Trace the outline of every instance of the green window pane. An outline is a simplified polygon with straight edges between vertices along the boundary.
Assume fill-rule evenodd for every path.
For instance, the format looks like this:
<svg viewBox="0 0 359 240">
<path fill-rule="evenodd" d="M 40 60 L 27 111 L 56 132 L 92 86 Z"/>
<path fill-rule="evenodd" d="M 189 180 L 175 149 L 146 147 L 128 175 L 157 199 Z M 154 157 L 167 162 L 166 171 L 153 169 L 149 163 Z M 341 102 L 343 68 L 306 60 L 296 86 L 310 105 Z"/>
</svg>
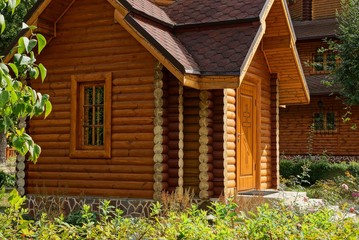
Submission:
<svg viewBox="0 0 359 240">
<path fill-rule="evenodd" d="M 335 113 L 333 112 L 328 112 L 326 115 L 326 129 L 329 130 L 335 130 L 336 128 Z"/>
<path fill-rule="evenodd" d="M 324 130 L 324 114 L 322 113 L 315 113 L 314 116 L 314 129 L 317 130 Z"/>
</svg>

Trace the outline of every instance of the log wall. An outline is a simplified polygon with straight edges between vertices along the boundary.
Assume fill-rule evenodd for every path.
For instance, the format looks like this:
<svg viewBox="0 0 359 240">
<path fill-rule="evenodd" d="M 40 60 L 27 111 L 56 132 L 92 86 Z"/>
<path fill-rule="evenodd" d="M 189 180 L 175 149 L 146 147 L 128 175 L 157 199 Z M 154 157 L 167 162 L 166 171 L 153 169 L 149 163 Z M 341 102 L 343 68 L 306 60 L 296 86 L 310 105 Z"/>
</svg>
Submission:
<svg viewBox="0 0 359 240">
<path fill-rule="evenodd" d="M 213 172 L 214 196 L 217 197 L 224 194 L 224 169 L 223 146 L 223 136 L 224 138 L 223 127 L 224 123 L 223 116 L 224 112 L 223 111 L 223 106 L 224 90 L 212 90 L 213 98 Z"/>
<path fill-rule="evenodd" d="M 43 150 L 38 163 L 27 165 L 26 192 L 32 194 L 42 193 L 47 194 L 53 193 L 65 195 L 109 196 L 139 198 L 153 198 L 153 157 L 154 137 L 153 128 L 154 106 L 154 58 L 113 19 L 113 8 L 107 1 L 99 0 L 77 0 L 57 24 L 57 35 L 37 59 L 48 68 L 48 77 L 43 85 L 36 81 L 31 84 L 35 89 L 50 94 L 53 105 L 53 112 L 45 121 L 41 118 L 30 120 L 30 133 Z M 70 108 L 70 85 L 71 75 L 78 74 L 84 74 L 92 72 L 112 72 L 112 159 L 69 159 L 70 121 L 71 117 Z"/>
<path fill-rule="evenodd" d="M 164 80 L 164 90 L 166 94 L 166 98 L 164 100 L 166 103 L 166 109 L 168 121 L 168 130 L 166 134 L 168 139 L 168 165 L 170 169 L 168 182 L 169 186 L 169 191 L 174 191 L 178 185 L 178 181 L 179 175 L 178 173 L 179 169 L 179 158 L 178 154 L 179 148 L 179 81 L 172 75 L 166 70 Z"/>
<path fill-rule="evenodd" d="M 340 0 L 312 0 L 312 19 L 315 20 L 331 18 L 335 18 L 336 16 L 336 11 L 341 8 L 340 4 Z"/>
<path fill-rule="evenodd" d="M 290 12 L 291 18 L 292 20 L 297 21 L 302 20 L 303 6 L 303 0 L 298 0 L 294 1 L 291 1 L 294 3 L 289 3 L 288 6 Z"/>
<path fill-rule="evenodd" d="M 183 178 L 183 187 L 186 189 L 193 189 L 197 197 L 199 193 L 199 182 L 200 184 L 199 175 L 199 149 L 200 145 L 199 140 L 199 128 L 200 130 L 199 121 L 199 101 L 200 103 L 199 95 L 200 91 L 195 89 L 184 87 L 183 90 L 183 103 L 184 107 L 183 112 L 184 117 L 183 122 L 184 147 L 183 151 L 184 155 Z"/>
<path fill-rule="evenodd" d="M 311 151 L 314 154 L 319 154 L 326 153 L 330 155 L 347 156 L 352 156 L 359 155 L 358 144 L 358 131 L 351 129 L 352 124 L 359 124 L 359 107 L 353 107 L 351 110 L 353 114 L 351 118 L 352 121 L 346 124 L 341 121 L 341 118 L 346 111 L 341 101 L 334 96 L 311 96 L 311 105 L 295 106 L 289 106 L 284 109 L 280 109 L 280 153 L 286 155 L 299 155 L 307 154 Z M 337 115 L 337 131 L 333 132 L 312 132 L 310 127 L 313 122 L 313 112 L 319 112 L 318 101 L 323 101 L 323 108 L 329 111 L 334 111 Z"/>
</svg>

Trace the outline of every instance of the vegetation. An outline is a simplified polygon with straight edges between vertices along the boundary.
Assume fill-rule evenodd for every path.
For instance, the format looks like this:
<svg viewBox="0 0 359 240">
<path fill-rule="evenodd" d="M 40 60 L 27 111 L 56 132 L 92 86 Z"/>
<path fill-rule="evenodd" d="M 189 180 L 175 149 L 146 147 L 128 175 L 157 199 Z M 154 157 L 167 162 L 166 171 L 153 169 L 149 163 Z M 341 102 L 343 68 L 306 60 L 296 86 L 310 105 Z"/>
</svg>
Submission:
<svg viewBox="0 0 359 240">
<path fill-rule="evenodd" d="M 2 171 L 0 171 L 0 188 L 4 186 L 4 187 L 13 188 L 15 187 L 16 179 L 15 174 L 8 174 Z"/>
<path fill-rule="evenodd" d="M 6 23 L 6 31 L 2 32 L 4 33 L 0 35 L 0 53 L 1 53 L 6 49 L 16 36 L 20 30 L 22 25 L 23 20 L 27 13 L 30 8 L 34 5 L 37 0 L 22 0 L 17 7 L 16 11 L 12 14 L 12 10 L 6 10 L 6 8 L 1 11 L 4 17 L 4 19 Z M 2 1 L 0 1 L 0 5 L 5 3 Z M 2 9 L 1 5 L 0 9 Z"/>
<path fill-rule="evenodd" d="M 49 220 L 44 213 L 38 220 L 30 220 L 25 218 L 27 210 L 21 207 L 25 199 L 14 191 L 10 193 L 9 200 L 10 207 L 6 208 L 4 213 L 0 213 L 0 238 L 5 239 L 359 239 L 359 223 L 357 219 L 348 217 L 344 214 L 329 209 L 325 207 L 315 211 L 299 210 L 292 206 L 277 205 L 271 206 L 264 204 L 260 206 L 253 212 L 244 212 L 240 210 L 237 202 L 233 200 L 226 203 L 216 202 L 210 205 L 208 210 L 200 210 L 198 206 L 193 204 L 181 211 L 174 209 L 164 209 L 160 203 L 154 204 L 151 216 L 147 218 L 126 218 L 121 216 L 122 212 L 112 207 L 109 201 L 104 201 L 99 210 L 100 212 L 98 216 L 91 212 L 89 206 L 84 205 L 82 210 L 66 218 L 62 216 Z"/>
<path fill-rule="evenodd" d="M 337 18 L 339 25 L 339 29 L 336 35 L 339 41 L 327 40 L 326 41 L 330 46 L 326 49 L 322 49 L 322 51 L 331 51 L 335 53 L 340 61 L 339 66 L 333 70 L 332 75 L 333 76 L 326 81 L 330 85 L 339 86 L 340 92 L 347 105 L 359 105 L 359 30 L 359 0 L 342 0 L 342 10 L 338 12 Z"/>
<path fill-rule="evenodd" d="M 306 191 L 309 198 L 318 198 L 322 199 L 329 204 L 338 206 L 351 212 L 359 213 L 359 163 L 355 162 L 345 163 L 346 162 L 334 163 L 329 162 L 323 157 L 319 160 L 313 160 L 299 157 L 291 160 L 283 159 L 280 162 L 280 168 L 282 189 L 291 190 Z"/>
<path fill-rule="evenodd" d="M 14 50 L 13 62 L 9 63 L 4 63 L 2 58 L 0 58 L 0 131 L 2 138 L 6 137 L 9 143 L 16 151 L 22 155 L 29 154 L 29 160 L 36 161 L 40 154 L 41 149 L 26 132 L 24 124 L 20 124 L 21 120 L 31 118 L 45 113 L 45 118 L 51 112 L 52 106 L 49 100 L 49 95 L 37 92 L 27 84 L 29 80 L 35 80 L 40 76 L 43 82 L 47 72 L 45 67 L 41 64 L 36 63 L 35 53 L 40 54 L 46 44 L 46 40 L 43 35 L 33 33 L 34 27 L 23 24 L 23 28 L 30 32 L 30 37 L 21 37 L 18 41 L 18 45 Z M 0 33 L 4 32 L 6 28 L 6 22 L 3 13 L 9 12 L 14 13 L 16 7 L 20 4 L 20 0 L 0 0 Z M 4 154 L 6 145 L 1 146 L 0 152 Z"/>
<path fill-rule="evenodd" d="M 308 175 L 305 178 L 306 181 L 303 182 L 303 185 L 312 185 L 318 181 L 323 180 L 334 179 L 335 177 L 344 176 L 347 171 L 349 173 L 359 180 L 359 162 L 351 162 L 347 163 L 343 162 L 337 163 L 331 163 L 324 157 L 318 160 L 311 160 L 308 156 L 308 158 L 299 157 L 295 159 L 280 159 L 280 175 L 284 178 L 289 179 L 293 176 L 300 176 L 303 172 L 303 167 L 307 167 L 310 171 Z"/>
</svg>

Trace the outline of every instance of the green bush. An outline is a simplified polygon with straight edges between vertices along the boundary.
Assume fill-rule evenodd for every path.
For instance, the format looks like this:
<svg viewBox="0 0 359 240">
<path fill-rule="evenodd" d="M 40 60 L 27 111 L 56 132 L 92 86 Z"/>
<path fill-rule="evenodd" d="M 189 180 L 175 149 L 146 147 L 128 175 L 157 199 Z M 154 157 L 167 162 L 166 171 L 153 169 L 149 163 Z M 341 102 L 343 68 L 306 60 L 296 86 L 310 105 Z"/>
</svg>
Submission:
<svg viewBox="0 0 359 240">
<path fill-rule="evenodd" d="M 14 174 L 8 174 L 2 171 L 0 171 L 0 188 L 4 186 L 5 187 L 11 188 L 15 187 L 16 182 L 16 178 Z"/>
<path fill-rule="evenodd" d="M 300 210 L 292 206 L 287 206 L 280 204 L 272 206 L 265 204 L 259 206 L 255 212 L 242 212 L 235 201 L 230 201 L 226 203 L 216 202 L 210 206 L 210 211 L 200 210 L 196 204 L 182 211 L 164 211 L 160 203 L 154 204 L 151 218 L 124 218 L 121 211 L 110 206 L 109 201 L 105 201 L 100 208 L 100 214 L 96 220 L 89 207 L 85 204 L 81 212 L 75 214 L 76 225 L 65 222 L 62 215 L 50 221 L 44 213 L 39 220 L 27 220 L 22 217 L 28 211 L 20 206 L 26 200 L 14 191 L 10 195 L 9 201 L 11 205 L 4 213 L 0 213 L 0 239 L 209 239 L 335 239 L 359 239 L 359 224 L 358 219 L 348 217 L 344 214 L 324 207 L 315 211 Z"/>
<path fill-rule="evenodd" d="M 314 184 L 316 182 L 320 180 L 333 179 L 333 178 L 345 175 L 346 171 L 350 172 L 350 174 L 359 179 L 359 162 L 341 163 L 332 163 L 324 159 L 318 160 L 311 160 L 303 158 L 300 159 L 295 159 L 291 160 L 283 159 L 280 160 L 280 175 L 284 178 L 289 179 L 293 176 L 297 176 L 301 175 L 302 171 L 302 166 L 307 162 L 309 163 L 308 166 L 310 170 L 308 180 L 310 184 Z"/>
</svg>

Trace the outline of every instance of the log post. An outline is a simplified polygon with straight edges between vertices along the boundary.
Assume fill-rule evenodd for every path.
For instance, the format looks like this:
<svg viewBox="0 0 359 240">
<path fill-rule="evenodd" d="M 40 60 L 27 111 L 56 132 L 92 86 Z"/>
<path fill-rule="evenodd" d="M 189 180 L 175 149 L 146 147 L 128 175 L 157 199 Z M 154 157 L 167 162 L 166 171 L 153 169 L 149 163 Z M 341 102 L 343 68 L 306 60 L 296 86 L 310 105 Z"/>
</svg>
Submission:
<svg viewBox="0 0 359 240">
<path fill-rule="evenodd" d="M 209 159 L 208 155 L 209 149 L 208 143 L 210 142 L 208 134 L 209 120 L 208 116 L 209 116 L 210 95 L 209 91 L 204 90 L 200 92 L 200 100 L 199 107 L 200 105 L 199 115 L 200 119 L 199 120 L 200 129 L 199 130 L 199 141 L 200 145 L 199 150 L 200 155 L 199 156 L 199 177 L 200 181 L 199 186 L 199 196 L 201 199 L 205 199 L 209 197 L 209 182 L 210 178 L 208 170 L 209 170 L 208 163 Z M 212 179 L 213 181 L 213 176 Z"/>
<path fill-rule="evenodd" d="M 183 152 L 184 146 L 184 137 L 183 128 L 184 130 L 183 123 L 183 115 L 184 117 L 183 110 L 183 86 L 179 84 L 179 96 L 178 100 L 179 106 L 179 129 L 178 154 L 178 168 L 179 166 L 178 175 L 178 191 L 181 196 L 183 193 L 183 185 L 184 181 L 183 179 L 184 155 L 184 150 Z"/>
<path fill-rule="evenodd" d="M 229 148 L 229 143 L 236 145 L 236 132 L 235 125 L 236 111 L 235 102 L 236 94 L 236 90 L 232 89 L 225 89 L 224 92 L 223 104 L 224 118 L 223 116 L 224 123 L 223 127 L 224 127 L 223 143 L 224 173 L 224 193 L 225 197 L 232 196 L 235 192 L 236 180 L 228 176 L 235 175 L 236 161 L 235 148 Z"/>
<path fill-rule="evenodd" d="M 153 190 L 154 188 L 153 200 L 161 200 L 161 194 L 163 189 L 162 178 L 162 170 L 163 154 L 162 156 L 163 150 L 163 117 L 163 74 L 162 69 L 163 67 L 161 63 L 157 62 L 155 66 L 154 83 L 154 103 L 155 107 L 154 112 L 154 158 L 153 156 L 154 164 L 154 183 Z"/>
<path fill-rule="evenodd" d="M 23 156 L 20 154 L 17 155 L 16 163 L 17 161 L 16 168 L 17 168 L 16 179 L 17 190 L 21 196 L 25 195 L 25 156 Z M 20 118 L 19 124 L 19 128 L 25 128 L 26 126 L 26 122 L 24 118 Z"/>
</svg>

